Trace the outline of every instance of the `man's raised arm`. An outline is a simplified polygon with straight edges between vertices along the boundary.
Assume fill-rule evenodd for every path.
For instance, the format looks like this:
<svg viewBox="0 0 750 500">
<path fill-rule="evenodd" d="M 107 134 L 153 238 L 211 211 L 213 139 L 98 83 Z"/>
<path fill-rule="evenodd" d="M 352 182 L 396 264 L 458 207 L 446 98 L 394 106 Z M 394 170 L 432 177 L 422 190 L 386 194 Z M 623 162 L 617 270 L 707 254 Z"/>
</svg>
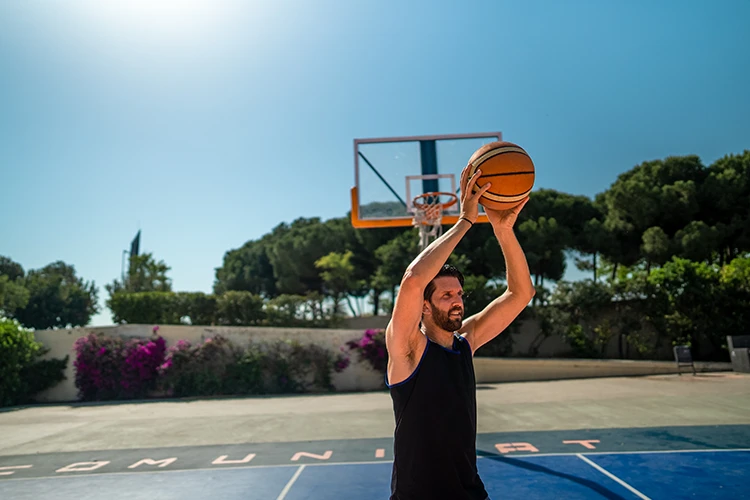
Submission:
<svg viewBox="0 0 750 500">
<path fill-rule="evenodd" d="M 528 266 L 524 253 L 513 231 L 513 226 L 521 209 L 528 202 L 528 198 L 511 210 L 501 211 L 485 209 L 505 259 L 508 285 L 507 290 L 499 297 L 494 300 L 480 312 L 466 320 L 464 324 L 465 336 L 469 342 L 474 352 L 506 329 L 527 305 L 535 293 Z"/>
<path fill-rule="evenodd" d="M 386 330 L 386 345 L 390 356 L 401 357 L 409 356 L 414 348 L 422 313 L 423 298 L 424 290 L 448 259 L 457 245 L 478 217 L 478 199 L 491 186 L 488 182 L 476 193 L 472 193 L 473 188 L 481 174 L 479 169 L 469 180 L 468 175 L 469 168 L 465 168 L 461 175 L 461 214 L 457 223 L 423 250 L 406 269 L 400 284 L 391 319 Z"/>
</svg>

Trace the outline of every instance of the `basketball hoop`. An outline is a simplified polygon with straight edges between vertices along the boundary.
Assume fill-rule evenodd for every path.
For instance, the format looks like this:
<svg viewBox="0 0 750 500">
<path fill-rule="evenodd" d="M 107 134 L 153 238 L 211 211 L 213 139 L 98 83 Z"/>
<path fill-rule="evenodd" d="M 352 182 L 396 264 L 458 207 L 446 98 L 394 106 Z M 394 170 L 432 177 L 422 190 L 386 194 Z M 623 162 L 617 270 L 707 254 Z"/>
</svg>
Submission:
<svg viewBox="0 0 750 500">
<path fill-rule="evenodd" d="M 444 211 L 457 203 L 458 199 L 455 194 L 447 192 L 427 192 L 416 197 L 411 201 L 414 208 L 414 216 L 412 224 L 418 226 L 420 234 L 420 246 L 422 250 L 428 246 L 431 240 L 439 237 L 442 233 L 442 220 Z M 442 197 L 447 199 L 447 201 L 440 201 Z"/>
</svg>

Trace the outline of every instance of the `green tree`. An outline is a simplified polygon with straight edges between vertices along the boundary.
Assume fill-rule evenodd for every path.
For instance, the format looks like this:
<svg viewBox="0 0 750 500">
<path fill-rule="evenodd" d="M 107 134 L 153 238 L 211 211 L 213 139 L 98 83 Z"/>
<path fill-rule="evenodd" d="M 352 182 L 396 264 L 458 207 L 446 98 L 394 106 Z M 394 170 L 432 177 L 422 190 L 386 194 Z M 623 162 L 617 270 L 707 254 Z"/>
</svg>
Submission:
<svg viewBox="0 0 750 500">
<path fill-rule="evenodd" d="M 0 276 L 7 276 L 11 282 L 17 280 L 15 279 L 23 278 L 25 275 L 23 268 L 20 264 L 5 256 L 0 256 Z"/>
<path fill-rule="evenodd" d="M 28 328 L 43 329 L 55 327 L 84 326 L 88 324 L 91 317 L 99 311 L 97 300 L 98 293 L 94 282 L 87 282 L 76 276 L 75 267 L 61 261 L 57 261 L 38 270 L 30 270 L 23 280 L 23 284 L 29 293 L 29 299 L 25 307 L 16 311 L 13 316 L 22 324 Z"/>
<path fill-rule="evenodd" d="M 584 232 L 586 224 L 593 219 L 601 220 L 603 216 L 599 209 L 590 198 L 582 195 L 573 195 L 549 189 L 540 189 L 532 193 L 529 201 L 519 216 L 519 223 L 529 220 L 537 220 L 543 217 L 548 218 L 554 218 L 561 227 L 565 228 L 570 238 L 567 244 L 574 249 L 584 240 Z"/>
<path fill-rule="evenodd" d="M 655 269 L 650 273 L 644 293 L 648 298 L 644 303 L 648 309 L 647 317 L 663 336 L 657 339 L 657 343 L 664 340 L 674 344 L 687 344 L 692 346 L 695 355 L 700 355 L 701 351 L 719 352 L 726 334 L 719 326 L 720 317 L 726 315 L 724 294 L 720 286 L 718 269 L 705 263 L 697 263 L 675 257 L 659 269 Z"/>
<path fill-rule="evenodd" d="M 464 303 L 465 317 L 478 313 L 484 308 L 493 300 L 500 296 L 504 292 L 506 287 L 490 280 L 483 276 L 477 276 L 469 274 L 465 276 L 464 290 L 465 296 Z"/>
<path fill-rule="evenodd" d="M 277 290 L 281 293 L 303 295 L 313 291 L 322 293 L 323 281 L 315 264 L 318 259 L 331 252 L 339 251 L 344 234 L 322 223 L 319 218 L 299 218 L 273 239 L 268 254 L 275 274 Z"/>
<path fill-rule="evenodd" d="M 546 321 L 545 328 L 553 326 L 555 320 L 564 319 L 564 328 L 560 333 L 572 348 L 574 355 L 585 357 L 599 357 L 603 356 L 610 338 L 614 335 L 611 322 L 607 319 L 601 320 L 602 313 L 610 309 L 612 305 L 613 293 L 611 287 L 607 284 L 591 280 L 584 280 L 575 282 L 560 281 L 550 299 L 553 308 L 559 309 L 564 315 L 550 314 L 550 307 L 541 316 L 542 322 Z"/>
<path fill-rule="evenodd" d="M 410 228 L 399 227 L 393 228 L 379 228 L 357 229 L 353 231 L 358 244 L 352 246 L 354 267 L 364 274 L 373 305 L 373 314 L 378 315 L 380 311 L 380 297 L 384 291 L 389 290 L 388 284 L 384 284 L 376 273 L 381 262 L 376 255 L 376 250 L 393 239 L 405 233 L 414 231 Z M 362 276 L 358 274 L 358 279 Z"/>
<path fill-rule="evenodd" d="M 156 261 L 151 253 L 146 253 L 141 255 L 130 257 L 129 272 L 124 281 L 114 280 L 112 284 L 105 285 L 106 290 L 109 292 L 110 296 L 118 292 L 127 292 L 131 293 L 144 292 L 167 292 L 172 291 L 171 280 L 167 277 L 167 273 L 170 269 L 164 261 Z"/>
<path fill-rule="evenodd" d="M 360 230 L 356 230 L 351 226 L 350 218 L 340 217 L 327 220 L 324 224 L 325 228 L 335 234 L 340 235 L 337 253 L 343 254 L 347 252 L 351 253 L 350 261 L 352 266 L 351 285 L 346 296 L 347 303 L 351 303 L 351 298 L 355 299 L 357 314 L 361 315 L 364 309 L 364 300 L 371 292 L 370 280 L 377 267 L 377 260 L 374 254 L 375 248 L 365 246 L 359 234 Z"/>
<path fill-rule="evenodd" d="M 345 299 L 350 311 L 353 316 L 358 316 L 361 312 L 356 311 L 351 302 L 350 295 L 356 292 L 362 288 L 362 284 L 355 279 L 355 267 L 352 261 L 353 253 L 349 249 L 345 252 L 332 252 L 322 257 L 315 262 L 316 267 L 321 270 L 320 273 L 324 283 L 324 288 L 326 292 L 334 301 L 334 310 L 338 312 L 340 302 Z"/>
<path fill-rule="evenodd" d="M 403 233 L 379 247 L 375 252 L 375 254 L 380 263 L 373 278 L 373 288 L 389 291 L 391 296 L 390 308 L 395 301 L 396 289 L 400 283 L 406 270 L 409 265 L 419 253 L 419 242 L 416 230 L 412 230 Z"/>
<path fill-rule="evenodd" d="M 717 319 L 720 321 L 720 330 L 714 334 L 718 337 L 722 336 L 742 334 L 747 332 L 747 327 L 750 323 L 750 255 L 743 257 L 737 257 L 721 268 L 719 278 L 722 290 L 722 306 L 728 314 L 719 315 Z"/>
<path fill-rule="evenodd" d="M 461 270 L 464 275 L 484 276 L 488 279 L 500 278 L 504 275 L 505 265 L 503 256 L 490 224 L 483 223 L 474 225 L 466 234 L 458 244 L 453 254 L 465 257 Z M 443 230 L 448 230 L 447 225 Z"/>
<path fill-rule="evenodd" d="M 648 264 L 649 270 L 652 263 L 660 265 L 667 261 L 671 255 L 670 240 L 668 236 L 661 227 L 656 226 L 647 229 L 642 236 L 642 242 L 641 252 L 644 256 Z"/>
<path fill-rule="evenodd" d="M 29 298 L 29 293 L 23 284 L 23 280 L 25 273 L 21 265 L 4 256 L 0 256 L 0 316 L 3 314 L 12 317 L 15 310 L 26 306 Z"/>
<path fill-rule="evenodd" d="M 12 280 L 6 275 L 0 275 L 0 317 L 3 313 L 8 316 L 13 317 L 16 310 L 26 307 L 30 296 L 29 292 L 23 285 L 21 280 Z"/>
<path fill-rule="evenodd" d="M 564 251 L 570 239 L 570 234 L 567 229 L 559 225 L 554 217 L 549 218 L 542 216 L 535 220 L 529 219 L 519 225 L 518 229 L 520 243 L 525 252 L 530 271 L 534 278 L 536 288 L 544 288 L 544 278 L 553 281 L 561 280 L 565 270 L 565 258 Z M 534 296 L 534 306 L 537 302 L 537 296 Z"/>
<path fill-rule="evenodd" d="M 221 295 L 217 300 L 217 316 L 219 324 L 236 326 L 239 325 L 259 325 L 266 317 L 263 307 L 263 299 L 259 296 L 246 291 L 228 291 Z"/>
<path fill-rule="evenodd" d="M 277 234 L 270 233 L 257 240 L 248 241 L 241 248 L 228 251 L 224 256 L 223 266 L 216 269 L 216 276 L 214 284 L 214 293 L 219 295 L 229 291 L 245 291 L 268 298 L 277 296 L 276 280 L 268 252 L 271 243 Z"/>
<path fill-rule="evenodd" d="M 750 150 L 746 150 L 740 155 L 728 155 L 714 162 L 708 169 L 706 178 L 700 189 L 701 211 L 700 220 L 715 231 L 717 242 L 716 254 L 721 265 L 750 250 L 750 226 L 747 222 L 750 218 Z"/>
<path fill-rule="evenodd" d="M 693 261 L 704 261 L 709 263 L 714 261 L 713 255 L 719 250 L 719 240 L 720 236 L 719 231 L 716 227 L 712 227 L 701 221 L 692 221 L 675 234 L 675 239 L 679 244 L 681 248 L 679 255 Z"/>
<path fill-rule="evenodd" d="M 601 252 L 609 253 L 608 249 L 612 247 L 614 243 L 611 233 L 608 232 L 601 219 L 594 217 L 585 222 L 582 233 L 576 240 L 575 247 L 580 253 L 593 255 L 590 263 L 581 259 L 576 262 L 579 269 L 584 270 L 592 270 L 594 282 L 598 279 L 597 271 L 599 269 L 598 256 Z"/>
<path fill-rule="evenodd" d="M 706 170 L 697 156 L 683 156 L 645 162 L 620 175 L 609 189 L 597 197 L 597 204 L 605 215 L 604 228 L 613 236 L 617 244 L 609 247 L 605 256 L 614 263 L 629 266 L 633 265 L 644 257 L 641 251 L 643 247 L 643 233 L 651 227 L 660 227 L 669 238 L 673 237 L 675 233 L 696 217 L 700 210 L 698 188 L 706 177 Z"/>
</svg>

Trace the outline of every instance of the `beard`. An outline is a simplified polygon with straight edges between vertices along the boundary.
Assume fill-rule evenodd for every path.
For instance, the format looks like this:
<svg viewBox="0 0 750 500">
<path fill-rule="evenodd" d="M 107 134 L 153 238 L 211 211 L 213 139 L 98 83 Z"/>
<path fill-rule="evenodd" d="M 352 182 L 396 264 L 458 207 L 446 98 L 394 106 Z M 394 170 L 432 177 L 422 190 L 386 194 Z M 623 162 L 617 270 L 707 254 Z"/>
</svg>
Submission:
<svg viewBox="0 0 750 500">
<path fill-rule="evenodd" d="M 430 303 L 432 316 L 433 320 L 437 326 L 446 331 L 451 332 L 455 332 L 462 326 L 463 316 L 463 309 L 460 307 L 455 307 L 446 312 L 442 311 Z M 459 317 L 453 318 L 449 315 L 456 312 L 460 313 Z"/>
</svg>

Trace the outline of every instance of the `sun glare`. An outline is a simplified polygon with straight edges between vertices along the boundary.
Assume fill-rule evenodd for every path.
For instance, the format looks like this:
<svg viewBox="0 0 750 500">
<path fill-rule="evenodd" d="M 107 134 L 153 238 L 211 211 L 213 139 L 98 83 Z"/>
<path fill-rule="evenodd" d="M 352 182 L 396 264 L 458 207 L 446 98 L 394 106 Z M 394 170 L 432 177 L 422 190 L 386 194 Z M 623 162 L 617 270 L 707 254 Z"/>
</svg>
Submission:
<svg viewBox="0 0 750 500">
<path fill-rule="evenodd" d="M 84 17 L 97 24 L 98 28 L 104 31 L 117 30 L 113 35 L 125 34 L 155 40 L 170 40 L 190 38 L 202 38 L 220 33 L 232 19 L 240 4 L 234 0 L 82 0 L 74 4 L 81 7 L 80 12 Z"/>
</svg>

